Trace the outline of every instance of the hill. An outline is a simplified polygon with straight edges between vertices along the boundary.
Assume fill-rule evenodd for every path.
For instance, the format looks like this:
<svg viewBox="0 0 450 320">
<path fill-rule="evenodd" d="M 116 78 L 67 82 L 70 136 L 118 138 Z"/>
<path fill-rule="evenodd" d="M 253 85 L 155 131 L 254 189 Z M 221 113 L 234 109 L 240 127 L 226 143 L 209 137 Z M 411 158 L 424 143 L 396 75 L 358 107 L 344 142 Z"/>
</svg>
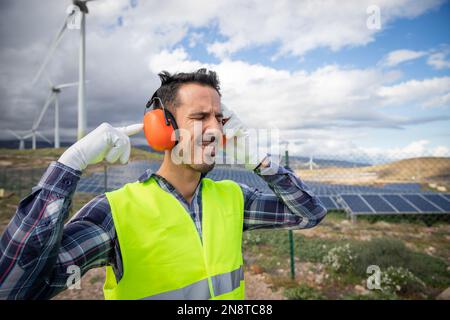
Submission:
<svg viewBox="0 0 450 320">
<path fill-rule="evenodd" d="M 446 157 L 420 157 L 401 160 L 385 164 L 352 168 L 333 167 L 319 168 L 311 170 L 295 170 L 304 180 L 312 180 L 333 183 L 360 184 L 377 184 L 401 182 L 432 183 L 440 183 L 446 185 L 450 185 L 450 158 Z"/>
</svg>

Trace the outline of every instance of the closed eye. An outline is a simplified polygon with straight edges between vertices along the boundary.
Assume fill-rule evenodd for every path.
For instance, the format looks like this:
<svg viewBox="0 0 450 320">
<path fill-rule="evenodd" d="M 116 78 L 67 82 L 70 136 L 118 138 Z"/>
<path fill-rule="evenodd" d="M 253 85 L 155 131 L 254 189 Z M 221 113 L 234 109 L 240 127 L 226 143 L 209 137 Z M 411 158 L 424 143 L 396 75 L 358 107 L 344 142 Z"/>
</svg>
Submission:
<svg viewBox="0 0 450 320">
<path fill-rule="evenodd" d="M 209 113 L 205 112 L 196 112 L 191 114 L 190 113 L 190 117 L 194 119 L 204 119 L 205 117 L 209 115 Z"/>
</svg>

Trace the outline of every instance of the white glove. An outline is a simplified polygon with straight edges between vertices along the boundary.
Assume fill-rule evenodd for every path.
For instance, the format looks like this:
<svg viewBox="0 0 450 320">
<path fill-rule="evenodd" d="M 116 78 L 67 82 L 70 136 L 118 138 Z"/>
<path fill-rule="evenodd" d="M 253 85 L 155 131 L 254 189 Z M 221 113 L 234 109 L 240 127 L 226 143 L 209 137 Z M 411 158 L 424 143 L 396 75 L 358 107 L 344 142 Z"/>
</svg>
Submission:
<svg viewBox="0 0 450 320">
<path fill-rule="evenodd" d="M 225 149 L 226 147 L 225 156 L 226 164 L 244 164 L 246 168 L 252 170 L 256 168 L 267 155 L 258 153 L 257 139 L 252 140 L 249 135 L 248 130 L 241 120 L 237 116 L 234 112 L 229 109 L 223 104 L 221 104 L 222 111 L 225 122 L 223 128 L 226 139 Z"/>
<path fill-rule="evenodd" d="M 122 164 L 127 163 L 130 155 L 131 147 L 129 136 L 133 135 L 139 132 L 143 129 L 143 124 L 136 124 L 124 127 L 116 128 L 107 123 L 103 123 L 95 129 L 70 147 L 62 154 L 58 161 L 63 164 L 73 169 L 81 171 L 85 169 L 88 165 L 97 163 L 105 159 L 110 163 L 114 163 L 119 159 Z"/>
</svg>

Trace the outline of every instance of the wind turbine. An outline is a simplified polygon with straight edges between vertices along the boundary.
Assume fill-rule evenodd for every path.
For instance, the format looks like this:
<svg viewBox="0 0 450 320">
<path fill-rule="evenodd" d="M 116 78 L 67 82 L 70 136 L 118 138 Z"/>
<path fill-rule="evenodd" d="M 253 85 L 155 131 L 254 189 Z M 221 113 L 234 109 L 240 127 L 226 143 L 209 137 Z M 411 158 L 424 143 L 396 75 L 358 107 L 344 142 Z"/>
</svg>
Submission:
<svg viewBox="0 0 450 320">
<path fill-rule="evenodd" d="M 40 137 L 45 141 L 51 145 L 51 141 L 49 140 L 38 131 L 34 131 L 30 130 L 23 132 L 20 134 L 15 132 L 11 130 L 7 130 L 18 139 L 19 139 L 19 150 L 21 150 L 25 149 L 25 145 L 24 141 L 29 138 L 32 137 L 32 148 L 36 150 L 36 134 Z"/>
<path fill-rule="evenodd" d="M 60 148 L 59 120 L 59 101 L 58 97 L 62 89 L 72 87 L 79 85 L 78 82 L 66 83 L 55 86 L 47 76 L 47 80 L 50 86 L 50 92 L 38 118 L 34 121 L 33 125 L 32 130 L 37 130 L 51 102 L 54 102 L 55 113 L 54 114 L 54 148 Z"/>
<path fill-rule="evenodd" d="M 93 1 L 95 0 L 72 0 L 72 5 L 67 8 L 67 15 L 61 28 L 52 43 L 43 63 L 37 73 L 33 80 L 33 84 L 37 82 L 41 74 L 62 38 L 63 35 L 67 28 L 74 29 L 80 29 L 79 61 L 78 111 L 78 122 L 77 139 L 81 139 L 86 133 L 86 125 L 85 92 L 85 32 L 86 26 L 85 15 L 89 12 L 87 6 L 87 2 Z"/>
<path fill-rule="evenodd" d="M 309 162 L 306 164 L 309 165 L 309 170 L 313 170 L 313 168 L 317 168 L 320 166 L 316 164 L 313 160 L 313 156 L 311 153 L 310 157 Z"/>
<path fill-rule="evenodd" d="M 36 149 L 36 135 L 38 134 L 37 129 L 39 126 L 42 120 L 44 115 L 53 99 L 54 99 L 54 93 L 55 92 L 51 91 L 48 96 L 42 109 L 40 113 L 33 123 L 29 136 L 33 137 L 32 138 L 32 150 Z"/>
<path fill-rule="evenodd" d="M 315 163 L 313 159 L 313 155 L 311 153 L 310 155 L 309 160 L 310 161 L 299 164 L 303 167 L 307 167 L 310 169 L 308 170 L 313 170 L 314 168 L 318 168 L 319 166 L 319 165 Z"/>
</svg>

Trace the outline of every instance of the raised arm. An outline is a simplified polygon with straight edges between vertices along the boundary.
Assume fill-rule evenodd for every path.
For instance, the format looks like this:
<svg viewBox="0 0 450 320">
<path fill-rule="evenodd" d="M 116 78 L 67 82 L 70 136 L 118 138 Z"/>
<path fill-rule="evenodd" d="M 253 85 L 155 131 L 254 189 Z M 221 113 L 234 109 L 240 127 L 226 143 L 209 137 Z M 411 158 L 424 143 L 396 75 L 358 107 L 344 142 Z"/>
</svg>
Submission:
<svg viewBox="0 0 450 320">
<path fill-rule="evenodd" d="M 241 184 L 244 195 L 244 231 L 248 230 L 266 228 L 281 228 L 302 229 L 314 227 L 324 218 L 327 212 L 324 206 L 320 201 L 298 177 L 289 169 L 278 165 L 267 158 L 264 166 L 259 166 L 255 171 L 261 178 L 265 180 L 274 194 L 270 194 L 264 193 L 254 188 Z"/>
<path fill-rule="evenodd" d="M 58 162 L 53 162 L 49 167 L 39 183 L 30 195 L 21 201 L 15 215 L 7 227 L 1 238 L 0 279 L 0 299 L 45 299 L 50 298 L 67 288 L 69 278 L 73 272 L 73 266 L 79 270 L 81 275 L 91 268 L 107 264 L 114 256 L 112 251 L 114 232 L 107 210 L 103 201 L 107 201 L 103 195 L 93 199 L 85 206 L 64 226 L 64 222 L 67 218 L 72 197 L 81 174 Z"/>
<path fill-rule="evenodd" d="M 99 162 L 105 158 L 108 162 L 114 162 L 119 159 L 123 163 L 127 163 L 130 152 L 129 135 L 142 130 L 142 125 L 136 125 L 123 128 L 114 128 L 107 124 L 103 124 L 72 146 L 60 157 L 59 161 L 51 164 L 38 185 L 32 189 L 32 193 L 21 201 L 15 214 L 6 229 L 0 240 L 0 299 L 25 299 L 50 298 L 67 287 L 68 277 L 75 272 L 79 271 L 81 275 L 91 268 L 111 263 L 114 234 L 114 230 L 109 212 L 109 204 L 104 196 L 99 196 L 82 208 L 65 227 L 64 222 L 67 218 L 73 195 L 82 170 L 88 165 Z"/>
</svg>

